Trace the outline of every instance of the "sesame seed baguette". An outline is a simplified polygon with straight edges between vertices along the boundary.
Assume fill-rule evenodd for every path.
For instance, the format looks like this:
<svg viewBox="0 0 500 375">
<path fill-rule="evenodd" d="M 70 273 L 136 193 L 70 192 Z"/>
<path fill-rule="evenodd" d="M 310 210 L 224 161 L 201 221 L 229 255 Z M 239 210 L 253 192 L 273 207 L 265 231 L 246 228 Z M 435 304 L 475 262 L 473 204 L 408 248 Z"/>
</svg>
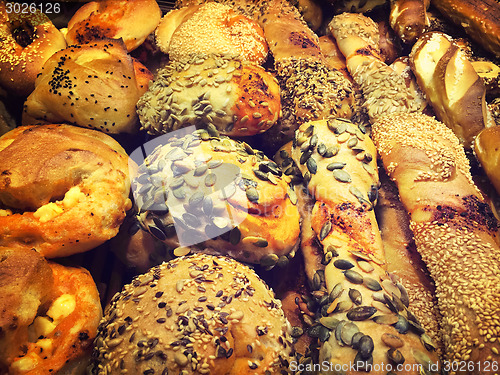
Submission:
<svg viewBox="0 0 500 375">
<path fill-rule="evenodd" d="M 495 125 L 485 99 L 486 90 L 484 84 L 466 55 L 456 42 L 446 34 L 439 32 L 430 32 L 425 34 L 415 43 L 410 54 L 410 63 L 418 83 L 435 111 L 437 118 L 453 130 L 465 148 L 470 149 L 474 138 L 483 128 Z"/>
<path fill-rule="evenodd" d="M 316 335 L 322 344 L 319 353 L 320 363 L 330 363 L 332 367 L 353 364 L 355 369 L 346 370 L 345 374 L 359 374 L 373 366 L 370 374 L 386 374 L 388 370 L 382 366 L 389 364 L 423 365 L 428 373 L 433 373 L 429 365 L 437 363 L 436 347 L 411 310 L 409 294 L 397 276 L 387 272 L 384 249 L 373 206 L 376 200 L 378 183 L 375 146 L 361 129 L 344 119 L 312 121 L 301 125 L 296 133 L 292 156 L 302 174 L 310 195 L 316 199 L 309 219 L 304 221 L 313 231 L 314 241 L 323 249 L 322 260 L 324 268 L 319 266 L 312 278 L 313 295 L 318 297 L 321 307 L 319 321 L 310 328 L 310 335 Z M 317 261 L 318 256 L 314 244 L 308 242 L 304 256 L 310 256 Z M 419 374 L 418 368 L 414 365 L 414 369 L 404 373 Z"/>
<path fill-rule="evenodd" d="M 499 258 L 500 248 L 495 238 L 498 223 L 473 182 L 469 170 L 469 164 L 462 147 L 453 132 L 440 122 L 431 117 L 420 114 L 395 114 L 382 119 L 373 126 L 373 138 L 388 174 L 397 184 L 401 200 L 410 215 L 410 222 L 417 248 L 435 282 L 439 309 L 443 317 L 441 324 L 446 359 L 450 361 L 472 361 L 476 366 L 457 373 L 477 374 L 492 373 L 477 365 L 484 365 L 488 361 L 498 361 L 500 327 L 498 316 L 500 305 Z"/>
<path fill-rule="evenodd" d="M 302 18 L 299 11 L 285 0 L 267 1 L 260 2 L 255 16 L 263 28 L 270 52 L 274 59 L 274 66 L 281 90 L 281 100 L 283 108 L 283 116 L 280 124 L 270 129 L 263 138 L 263 142 L 270 143 L 270 147 L 276 150 L 282 145 L 292 139 L 294 132 L 301 123 L 310 120 L 327 118 L 331 116 L 351 118 L 354 108 L 354 97 L 351 82 L 345 78 L 341 72 L 328 66 L 320 49 L 318 36 L 309 28 Z"/>
<path fill-rule="evenodd" d="M 389 2 L 391 7 L 389 15 L 389 21 L 392 28 L 402 41 L 407 44 L 413 44 L 418 38 L 429 27 L 430 22 L 426 11 L 430 4 L 430 0 L 394 0 Z"/>
<path fill-rule="evenodd" d="M 345 13 L 333 17 L 328 26 L 330 32 L 333 36 L 346 59 L 347 68 L 354 80 L 359 86 L 365 98 L 364 106 L 372 123 L 380 117 L 389 113 L 402 112 L 412 112 L 421 111 L 423 106 L 421 101 L 415 95 L 406 82 L 405 77 L 386 64 L 381 56 L 379 46 L 379 33 L 377 24 L 371 19 L 361 14 Z"/>
</svg>

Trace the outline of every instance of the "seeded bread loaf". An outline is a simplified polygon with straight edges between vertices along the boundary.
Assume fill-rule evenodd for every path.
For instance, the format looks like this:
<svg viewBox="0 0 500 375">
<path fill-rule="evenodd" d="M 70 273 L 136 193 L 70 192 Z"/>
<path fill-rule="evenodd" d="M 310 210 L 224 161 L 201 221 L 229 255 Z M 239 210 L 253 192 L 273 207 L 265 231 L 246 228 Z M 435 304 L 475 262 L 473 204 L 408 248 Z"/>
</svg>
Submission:
<svg viewBox="0 0 500 375">
<path fill-rule="evenodd" d="M 275 77 L 259 65 L 249 62 L 243 62 L 236 56 L 199 54 L 184 61 L 173 61 L 160 71 L 149 89 L 137 103 L 137 111 L 143 128 L 150 134 L 156 135 L 166 133 L 193 125 L 199 128 L 205 128 L 209 125 L 216 127 L 221 134 L 239 137 L 263 133 L 276 124 L 281 114 L 280 89 Z"/>
<path fill-rule="evenodd" d="M 473 182 L 469 170 L 469 164 L 462 147 L 453 132 L 434 118 L 420 114 L 396 114 L 382 119 L 373 126 L 373 136 L 385 168 L 389 175 L 397 184 L 401 200 L 410 215 L 412 229 L 417 247 L 435 283 L 439 309 L 442 316 L 441 324 L 445 358 L 449 361 L 474 363 L 474 366 L 455 373 L 479 374 L 495 373 L 494 369 L 486 370 L 478 365 L 499 360 L 499 327 L 497 318 L 500 290 L 498 271 L 500 264 L 498 256 L 500 249 L 496 239 L 498 223 Z"/>
<path fill-rule="evenodd" d="M 365 100 L 363 105 L 366 109 L 371 122 L 389 113 L 398 112 L 413 112 L 423 110 L 423 104 L 410 88 L 404 76 L 397 72 L 385 63 L 380 53 L 379 45 L 379 32 L 377 24 L 371 19 L 360 14 L 344 13 L 333 17 L 328 27 L 330 32 L 333 36 L 346 59 L 346 65 L 355 82 L 359 85 Z"/>
<path fill-rule="evenodd" d="M 351 82 L 339 71 L 328 66 L 320 49 L 318 36 L 306 25 L 297 9 L 289 4 L 286 0 L 262 2 L 255 15 L 262 27 L 272 55 L 274 59 L 274 66 L 280 86 L 283 117 L 278 126 L 272 128 L 269 132 L 259 139 L 259 143 L 266 145 L 273 154 L 280 147 L 292 139 L 295 131 L 300 124 L 306 121 L 331 117 L 338 117 L 351 118 L 354 108 L 354 97 Z"/>
<path fill-rule="evenodd" d="M 168 54 L 170 59 L 178 61 L 189 59 L 201 54 L 210 54 L 233 55 L 244 61 L 250 61 L 259 64 L 263 63 L 267 58 L 268 46 L 262 28 L 253 20 L 239 13 L 228 5 L 212 2 L 207 2 L 201 5 L 195 5 L 171 11 L 164 16 L 155 34 L 157 42 L 163 52 Z"/>
<path fill-rule="evenodd" d="M 24 104 L 23 125 L 54 123 L 67 123 L 111 133 L 135 133 L 139 128 L 136 112 L 136 103 L 147 88 L 147 84 L 151 76 L 147 69 L 128 55 L 124 44 L 119 40 L 107 39 L 79 46 L 71 46 L 54 54 L 45 64 L 35 83 L 35 88 Z"/>
<path fill-rule="evenodd" d="M 126 47 L 129 52 L 135 49 L 143 43 L 150 34 L 154 31 L 161 19 L 161 11 L 156 0 L 100 0 L 89 2 L 78 9 L 68 23 L 66 38 L 68 44 L 85 44 L 103 39 L 122 39 Z"/>
<path fill-rule="evenodd" d="M 347 374 L 357 374 L 367 371 L 376 374 L 387 374 L 387 367 L 383 365 L 412 364 L 422 365 L 430 374 L 437 362 L 436 347 L 412 311 L 408 292 L 396 275 L 387 272 L 384 250 L 373 207 L 377 200 L 378 178 L 375 147 L 363 130 L 346 120 L 339 119 L 308 122 L 300 126 L 296 134 L 292 156 L 301 171 L 309 192 L 315 200 L 310 223 L 315 239 L 323 253 L 324 270 L 317 270 L 312 279 L 313 294 L 324 297 L 319 299 L 321 308 L 319 321 L 311 329 L 317 336 L 321 344 L 319 363 L 329 363 L 332 369 L 342 369 Z M 404 372 L 410 374 L 420 374 L 416 367 Z"/>
<path fill-rule="evenodd" d="M 98 291 L 90 273 L 82 268 L 67 267 L 51 262 L 47 262 L 37 253 L 25 247 L 18 248 L 0 248 L 0 267 L 2 294 L 0 301 L 2 314 L 7 311 L 12 322 L 2 327 L 2 335 L 0 339 L 0 348 L 5 349 L 0 352 L 0 369 L 4 366 L 8 369 L 5 373 L 14 375 L 27 374 L 43 374 L 54 373 L 72 368 L 83 370 L 90 359 L 91 347 L 102 313 Z M 37 301 L 35 290 L 42 290 L 45 297 Z"/>
<path fill-rule="evenodd" d="M 228 374 L 227 375 L 280 373 L 280 371 L 288 372 L 291 351 L 289 331 L 290 327 L 283 314 L 280 301 L 274 298 L 274 294 L 253 270 L 229 258 L 200 254 L 190 257 L 182 257 L 152 268 L 148 273 L 138 276 L 112 299 L 106 309 L 94 350 L 92 363 L 89 369 L 91 374 L 119 374 L 126 370 L 136 373 Z"/>
<path fill-rule="evenodd" d="M 493 126 L 493 120 L 485 99 L 485 87 L 483 82 L 465 54 L 457 44 L 446 34 L 439 32 L 430 32 L 423 35 L 413 46 L 410 56 L 410 62 L 419 86 L 425 94 L 427 99 L 431 104 L 439 120 L 451 128 L 465 147 L 470 149 L 474 138 L 483 128 Z"/>
<path fill-rule="evenodd" d="M 151 147 L 150 153 L 139 168 L 139 173 L 132 183 L 139 226 L 165 244 L 168 250 L 163 257 L 185 255 L 191 251 L 227 255 L 244 262 L 259 263 L 263 266 L 271 268 L 277 264 L 284 265 L 288 262 L 288 257 L 293 257 L 298 243 L 300 229 L 298 209 L 289 197 L 288 176 L 284 176 L 277 164 L 246 144 L 224 137 L 217 136 L 211 128 L 211 135 L 205 130 L 196 130 L 192 133 L 178 135 L 172 134 L 161 142 L 161 137 L 156 139 L 158 147 Z M 158 264 L 161 260 L 154 247 L 147 250 L 152 255 L 149 260 L 152 265 Z"/>
</svg>

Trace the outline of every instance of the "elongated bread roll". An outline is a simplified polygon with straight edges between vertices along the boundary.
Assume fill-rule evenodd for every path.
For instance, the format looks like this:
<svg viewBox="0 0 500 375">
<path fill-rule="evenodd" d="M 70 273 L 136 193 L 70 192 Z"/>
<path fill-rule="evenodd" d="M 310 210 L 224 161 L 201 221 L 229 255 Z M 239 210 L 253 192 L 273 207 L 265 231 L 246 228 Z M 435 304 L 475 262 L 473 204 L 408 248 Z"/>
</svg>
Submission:
<svg viewBox="0 0 500 375">
<path fill-rule="evenodd" d="M 485 99 L 485 88 L 484 84 L 465 54 L 455 42 L 446 34 L 439 32 L 431 32 L 423 35 L 413 46 L 410 56 L 410 62 L 418 83 L 434 109 L 439 120 L 451 128 L 465 147 L 470 148 L 474 138 L 483 128 L 495 125 L 494 124 Z"/>
<path fill-rule="evenodd" d="M 315 240 L 323 250 L 325 268 L 317 270 L 312 279 L 313 294 L 326 288 L 325 296 L 321 300 L 321 316 L 318 323 L 311 327 L 310 334 L 316 335 L 322 344 L 319 359 L 321 363 L 329 363 L 331 369 L 343 368 L 345 374 L 357 374 L 369 370 L 371 374 L 387 374 L 387 363 L 395 367 L 399 364 L 421 364 L 427 373 L 432 373 L 432 365 L 437 366 L 437 357 L 434 344 L 412 312 L 407 291 L 395 275 L 386 272 L 384 250 L 373 207 L 378 186 L 378 178 L 375 147 L 364 131 L 346 119 L 312 121 L 301 125 L 296 134 L 292 156 L 300 170 L 310 194 L 316 199 L 309 222 Z M 407 374 L 418 374 L 418 365 L 412 370 Z M 309 245 L 313 257 L 317 257 Z"/>
<path fill-rule="evenodd" d="M 431 25 L 426 11 L 431 0 L 393 0 L 390 2 L 391 6 L 389 17 L 390 25 L 405 44 L 413 44 L 418 38 Z"/>
<path fill-rule="evenodd" d="M 372 134 L 388 175 L 396 181 L 401 199 L 411 218 L 411 226 L 417 247 L 435 282 L 439 309 L 443 317 L 441 324 L 447 360 L 459 363 L 466 361 L 475 365 L 457 373 L 477 374 L 494 373 L 493 369 L 483 368 L 487 361 L 498 361 L 500 328 L 498 313 L 500 307 L 499 246 L 495 239 L 498 223 L 473 182 L 469 170 L 469 163 L 456 136 L 443 124 L 431 117 L 420 114 L 396 114 L 384 118 L 373 125 Z"/>
</svg>

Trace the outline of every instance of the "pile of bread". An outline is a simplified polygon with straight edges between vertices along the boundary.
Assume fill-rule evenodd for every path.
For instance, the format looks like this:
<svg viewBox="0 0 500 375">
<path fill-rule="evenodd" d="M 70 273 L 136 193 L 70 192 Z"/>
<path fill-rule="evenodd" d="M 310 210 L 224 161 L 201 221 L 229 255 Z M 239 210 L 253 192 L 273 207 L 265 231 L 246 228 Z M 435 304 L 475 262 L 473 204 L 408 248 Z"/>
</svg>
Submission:
<svg viewBox="0 0 500 375">
<path fill-rule="evenodd" d="M 0 1 L 0 374 L 194 374 L 276 374 L 280 373 L 385 374 L 497 374 L 500 360 L 500 209 L 500 5 L 493 0 L 367 0 L 333 0 L 323 3 L 312 0 L 179 0 L 173 9 L 162 9 L 156 0 L 101 0 L 78 5 L 61 29 L 36 8 L 16 14 L 11 3 Z"/>
</svg>

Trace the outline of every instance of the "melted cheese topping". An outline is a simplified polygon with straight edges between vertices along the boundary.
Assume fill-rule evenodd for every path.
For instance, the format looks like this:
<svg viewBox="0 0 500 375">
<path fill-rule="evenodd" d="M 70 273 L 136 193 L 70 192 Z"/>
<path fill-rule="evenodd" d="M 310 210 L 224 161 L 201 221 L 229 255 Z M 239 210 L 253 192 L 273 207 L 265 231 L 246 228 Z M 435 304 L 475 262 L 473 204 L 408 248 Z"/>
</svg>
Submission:
<svg viewBox="0 0 500 375">
<path fill-rule="evenodd" d="M 74 296 L 69 294 L 63 294 L 55 300 L 47 312 L 47 316 L 51 317 L 56 325 L 63 319 L 71 314 L 74 310 L 76 306 L 76 301 Z"/>
<path fill-rule="evenodd" d="M 42 206 L 34 213 L 34 217 L 38 219 L 42 223 L 48 222 L 64 212 L 65 209 L 69 209 L 73 207 L 85 198 L 85 194 L 81 192 L 78 186 L 74 186 L 67 191 L 63 200 L 55 202 L 51 202 Z M 0 216 L 2 216 L 1 213 L 0 211 Z"/>
</svg>

